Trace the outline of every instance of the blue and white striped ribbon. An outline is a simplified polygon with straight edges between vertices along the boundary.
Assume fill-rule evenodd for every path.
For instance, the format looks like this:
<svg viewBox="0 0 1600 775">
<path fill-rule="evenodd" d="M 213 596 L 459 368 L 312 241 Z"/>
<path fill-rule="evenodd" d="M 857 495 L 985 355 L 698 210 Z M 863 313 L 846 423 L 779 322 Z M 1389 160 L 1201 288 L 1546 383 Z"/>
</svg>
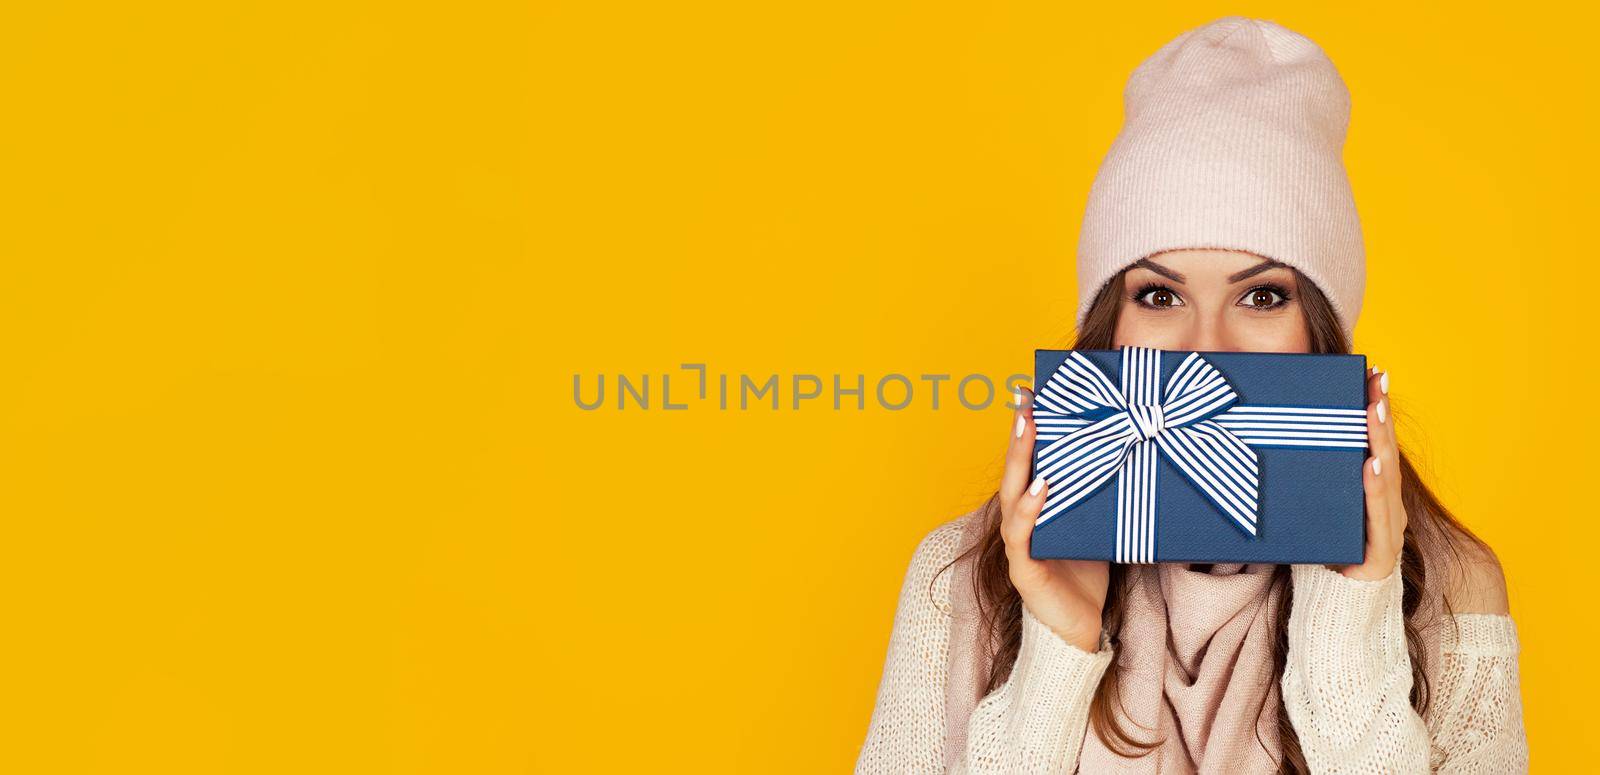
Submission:
<svg viewBox="0 0 1600 775">
<path fill-rule="evenodd" d="M 1250 536 L 1257 535 L 1259 476 L 1258 458 L 1252 447 L 1367 447 L 1365 409 L 1265 405 L 1233 406 L 1239 398 L 1220 373 L 1198 353 L 1190 352 L 1160 392 L 1161 349 L 1123 346 L 1120 388 L 1078 351 L 1073 351 L 1034 396 L 1036 434 L 1035 475 L 1044 477 L 1050 489 L 1036 525 L 1044 524 L 1088 497 L 1113 476 L 1117 477 L 1116 563 L 1155 563 L 1155 508 L 1158 450 L 1221 511 Z"/>
</svg>

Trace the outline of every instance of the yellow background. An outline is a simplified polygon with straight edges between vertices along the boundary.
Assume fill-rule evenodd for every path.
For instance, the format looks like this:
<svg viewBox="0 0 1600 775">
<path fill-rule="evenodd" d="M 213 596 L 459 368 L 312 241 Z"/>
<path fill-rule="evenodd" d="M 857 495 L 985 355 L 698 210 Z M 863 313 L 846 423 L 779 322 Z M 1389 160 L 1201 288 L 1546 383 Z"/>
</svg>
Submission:
<svg viewBox="0 0 1600 775">
<path fill-rule="evenodd" d="M 833 411 L 827 397 L 799 409 L 578 410 L 572 375 L 659 374 L 704 361 L 714 374 L 1009 374 L 1028 370 L 1032 348 L 1067 342 L 1075 300 L 1072 253 L 1088 185 L 1121 120 L 1121 88 L 1132 67 L 1176 34 L 1231 12 L 1273 19 L 1318 40 L 1341 69 L 1355 97 L 1347 159 L 1368 239 L 1369 283 L 1355 348 L 1391 371 L 1397 416 L 1447 502 L 1501 554 L 1523 643 L 1524 697 L 1535 771 L 1567 771 L 1592 760 L 1595 516 L 1596 387 L 1593 263 L 1596 20 L 1556 8 L 1282 4 L 652 3 L 159 3 L 20 4 L 4 31 L 3 320 L 6 346 L 0 486 L 6 505 L 0 769 L 8 772 L 475 773 L 683 770 L 837 772 L 850 768 L 867 726 L 900 581 L 919 537 L 981 501 L 995 482 L 1010 415 L 953 406 Z"/>
</svg>

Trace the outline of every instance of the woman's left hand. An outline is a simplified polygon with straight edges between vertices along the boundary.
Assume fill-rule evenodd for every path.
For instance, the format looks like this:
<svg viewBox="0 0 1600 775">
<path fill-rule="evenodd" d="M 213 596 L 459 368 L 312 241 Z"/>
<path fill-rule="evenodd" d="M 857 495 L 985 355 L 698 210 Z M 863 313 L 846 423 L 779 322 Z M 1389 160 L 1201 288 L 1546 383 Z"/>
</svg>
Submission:
<svg viewBox="0 0 1600 775">
<path fill-rule="evenodd" d="M 1366 518 L 1366 540 L 1364 562 L 1356 565 L 1326 566 L 1352 579 L 1378 581 L 1388 577 L 1397 565 L 1403 544 L 1408 517 L 1402 500 L 1401 477 L 1394 420 L 1387 403 L 1388 372 L 1369 374 L 1367 380 L 1367 416 L 1369 456 L 1364 466 L 1363 478 Z"/>
</svg>

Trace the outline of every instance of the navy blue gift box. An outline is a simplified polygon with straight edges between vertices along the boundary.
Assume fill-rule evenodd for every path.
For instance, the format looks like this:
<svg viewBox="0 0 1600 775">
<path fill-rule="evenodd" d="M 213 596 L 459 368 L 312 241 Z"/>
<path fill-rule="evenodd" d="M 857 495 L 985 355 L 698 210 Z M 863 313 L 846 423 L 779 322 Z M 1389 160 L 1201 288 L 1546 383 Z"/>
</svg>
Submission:
<svg viewBox="0 0 1600 775">
<path fill-rule="evenodd" d="M 1116 350 L 1036 350 L 1034 407 L 1035 441 L 1033 475 L 1045 477 L 1049 490 L 1032 534 L 1033 558 L 1097 559 L 1123 563 L 1181 562 L 1354 564 L 1364 561 L 1365 523 L 1362 467 L 1366 459 L 1366 360 L 1364 355 L 1188 351 L 1127 347 Z"/>
</svg>

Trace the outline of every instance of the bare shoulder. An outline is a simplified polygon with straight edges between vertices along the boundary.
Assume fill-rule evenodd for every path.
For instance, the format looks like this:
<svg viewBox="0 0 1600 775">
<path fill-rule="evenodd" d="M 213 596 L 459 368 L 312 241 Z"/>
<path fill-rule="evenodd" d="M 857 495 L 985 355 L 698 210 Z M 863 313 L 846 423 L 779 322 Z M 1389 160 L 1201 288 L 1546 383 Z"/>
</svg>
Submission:
<svg viewBox="0 0 1600 775">
<path fill-rule="evenodd" d="M 1494 551 L 1458 533 L 1456 543 L 1459 550 L 1459 561 L 1451 565 L 1446 596 L 1454 613 L 1470 613 L 1509 614 L 1509 599 L 1503 569 Z"/>
</svg>

